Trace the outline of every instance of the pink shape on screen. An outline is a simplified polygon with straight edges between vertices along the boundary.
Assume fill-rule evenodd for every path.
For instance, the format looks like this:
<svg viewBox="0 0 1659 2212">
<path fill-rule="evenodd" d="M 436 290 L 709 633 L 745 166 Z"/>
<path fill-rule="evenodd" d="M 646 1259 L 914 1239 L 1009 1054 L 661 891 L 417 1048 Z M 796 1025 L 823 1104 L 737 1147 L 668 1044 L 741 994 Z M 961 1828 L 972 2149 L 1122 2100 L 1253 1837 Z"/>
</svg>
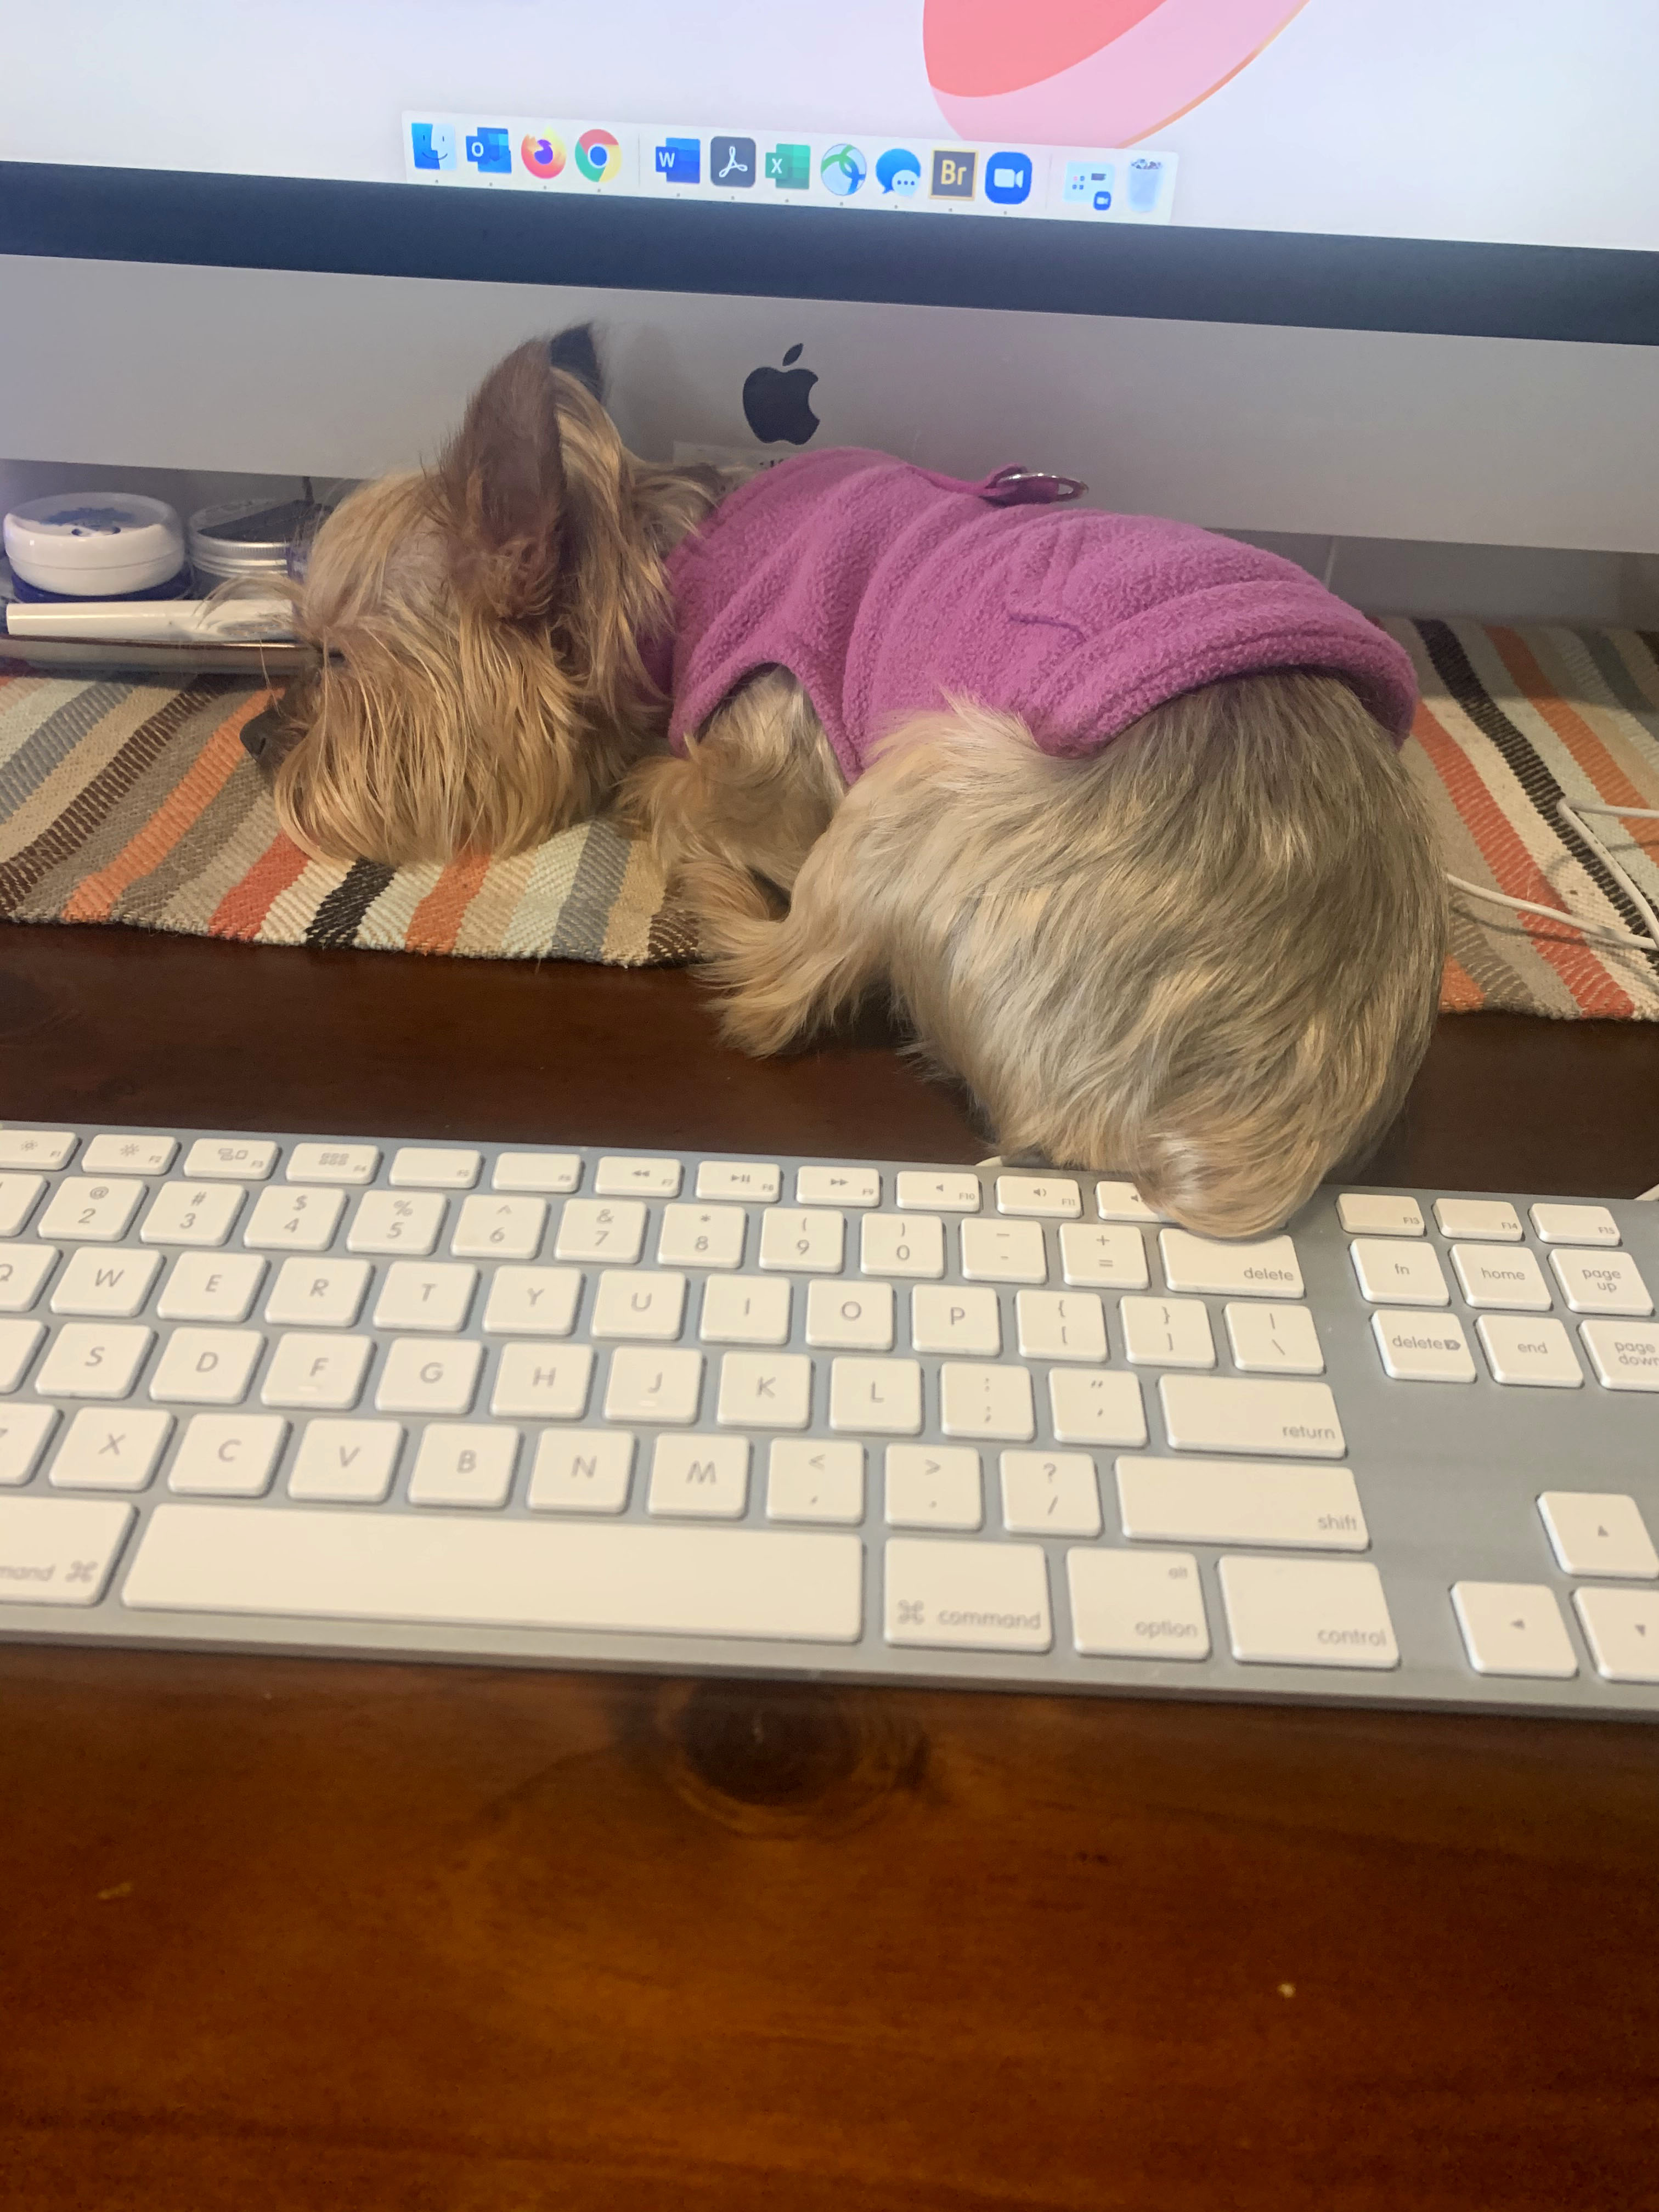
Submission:
<svg viewBox="0 0 1659 2212">
<path fill-rule="evenodd" d="M 1028 0 L 1021 9 L 990 9 L 983 0 L 925 0 L 924 39 L 933 88 L 946 118 L 967 139 L 1104 148 L 1127 145 L 1158 130 L 1206 98 L 1246 65 L 1300 10 L 1306 0 L 1158 0 L 1147 10 L 1122 1 L 1097 11 L 1104 43 L 1036 82 L 1020 82 L 1033 57 L 1076 50 L 1079 9 L 1076 0 Z M 1007 88 L 967 93 L 949 88 L 963 82 Z"/>
</svg>

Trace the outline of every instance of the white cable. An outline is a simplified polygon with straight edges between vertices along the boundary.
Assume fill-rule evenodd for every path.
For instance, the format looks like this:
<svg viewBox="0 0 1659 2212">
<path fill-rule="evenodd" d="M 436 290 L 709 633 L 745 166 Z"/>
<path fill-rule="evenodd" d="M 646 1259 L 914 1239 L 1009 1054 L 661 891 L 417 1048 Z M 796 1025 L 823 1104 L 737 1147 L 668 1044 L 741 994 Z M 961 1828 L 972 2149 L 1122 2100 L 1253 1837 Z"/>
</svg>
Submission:
<svg viewBox="0 0 1659 2212">
<path fill-rule="evenodd" d="M 1616 818 L 1626 817 L 1659 820 L 1659 810 L 1642 808 L 1620 808 L 1601 805 L 1584 804 L 1577 810 L 1564 798 L 1559 803 L 1559 810 L 1602 860 L 1641 915 L 1653 939 L 1659 943 L 1659 919 L 1646 897 L 1601 839 L 1581 819 L 1581 814 L 1610 815 Z"/>
<path fill-rule="evenodd" d="M 1588 920 L 1564 907 L 1554 907 L 1498 891 L 1446 872 L 1446 880 L 1469 896 L 1525 914 L 1534 914 L 1556 921 L 1588 936 L 1644 951 L 1659 952 L 1659 915 L 1602 840 L 1582 817 L 1588 814 L 1659 820 L 1659 810 L 1581 803 L 1576 807 L 1563 797 L 1557 810 L 1595 853 L 1631 899 L 1648 927 L 1646 937 L 1628 930 L 1618 923 Z"/>
<path fill-rule="evenodd" d="M 1567 909 L 1511 896 L 1469 881 L 1447 871 L 1446 880 L 1468 896 L 1516 911 L 1547 917 L 1590 937 L 1607 939 L 1622 946 L 1645 951 L 1659 951 L 1659 937 L 1652 941 L 1624 929 L 1620 925 L 1587 921 Z"/>
</svg>

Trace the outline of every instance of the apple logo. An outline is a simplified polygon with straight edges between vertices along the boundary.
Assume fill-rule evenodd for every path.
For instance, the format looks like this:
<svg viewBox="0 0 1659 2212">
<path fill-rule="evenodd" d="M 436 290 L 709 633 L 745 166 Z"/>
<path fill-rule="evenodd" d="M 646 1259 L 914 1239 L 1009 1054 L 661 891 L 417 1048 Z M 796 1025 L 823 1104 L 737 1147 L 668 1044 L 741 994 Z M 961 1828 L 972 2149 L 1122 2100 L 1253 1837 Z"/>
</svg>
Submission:
<svg viewBox="0 0 1659 2212">
<path fill-rule="evenodd" d="M 809 402 L 809 394 L 817 378 L 815 371 L 794 366 L 804 349 L 799 343 L 785 352 L 782 367 L 758 366 L 746 377 L 742 392 L 742 409 L 754 436 L 762 443 L 785 441 L 799 446 L 807 443 L 821 425 Z"/>
</svg>

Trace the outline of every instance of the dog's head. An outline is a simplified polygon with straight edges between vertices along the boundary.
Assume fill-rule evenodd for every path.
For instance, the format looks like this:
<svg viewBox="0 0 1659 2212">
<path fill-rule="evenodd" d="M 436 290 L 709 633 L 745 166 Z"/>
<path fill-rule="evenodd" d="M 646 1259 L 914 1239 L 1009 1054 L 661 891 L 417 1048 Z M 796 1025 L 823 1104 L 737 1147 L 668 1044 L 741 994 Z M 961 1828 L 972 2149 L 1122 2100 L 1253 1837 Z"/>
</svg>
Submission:
<svg viewBox="0 0 1659 2212">
<path fill-rule="evenodd" d="M 304 848 L 328 857 L 402 863 L 521 850 L 600 807 L 653 728 L 659 708 L 641 659 L 641 642 L 666 619 L 662 551 L 712 503 L 704 489 L 642 465 L 626 450 L 600 400 L 592 339 L 585 330 L 520 346 L 486 378 L 437 466 L 368 483 L 349 495 L 317 534 L 296 598 L 295 633 L 321 653 L 319 671 L 290 690 L 263 745 L 283 825 Z"/>
</svg>

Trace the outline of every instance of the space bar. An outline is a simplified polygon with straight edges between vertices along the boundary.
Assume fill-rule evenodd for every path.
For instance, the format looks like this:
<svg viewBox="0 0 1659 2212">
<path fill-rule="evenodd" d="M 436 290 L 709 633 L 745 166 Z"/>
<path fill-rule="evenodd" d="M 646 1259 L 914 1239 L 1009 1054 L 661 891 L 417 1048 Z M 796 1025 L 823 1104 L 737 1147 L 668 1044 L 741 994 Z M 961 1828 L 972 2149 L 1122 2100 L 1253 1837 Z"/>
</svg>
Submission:
<svg viewBox="0 0 1659 2212">
<path fill-rule="evenodd" d="M 721 1638 L 854 1642 L 862 1629 L 862 1542 L 854 1535 L 570 1522 L 416 1521 L 378 1513 L 161 1504 L 152 1512 L 121 1595 L 125 1606 L 137 1609 Z"/>
</svg>

